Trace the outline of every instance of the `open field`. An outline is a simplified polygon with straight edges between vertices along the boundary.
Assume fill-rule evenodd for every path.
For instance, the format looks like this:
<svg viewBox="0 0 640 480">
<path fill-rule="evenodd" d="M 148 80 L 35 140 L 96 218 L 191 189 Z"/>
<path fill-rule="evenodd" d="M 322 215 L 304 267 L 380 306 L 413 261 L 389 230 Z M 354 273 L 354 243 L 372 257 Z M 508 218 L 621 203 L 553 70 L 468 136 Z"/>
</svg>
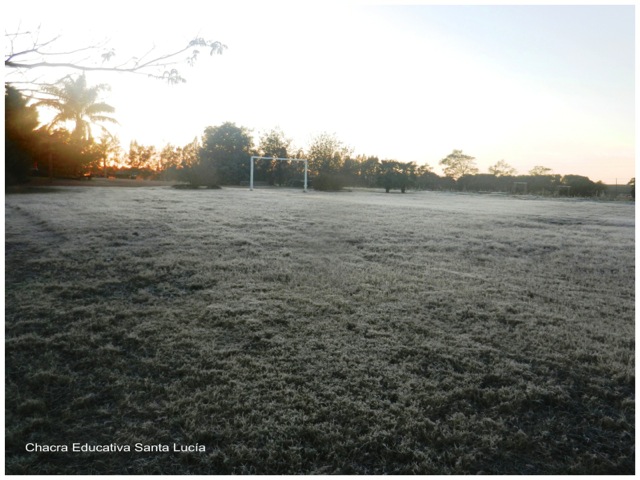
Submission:
<svg viewBox="0 0 640 480">
<path fill-rule="evenodd" d="M 175 190 L 167 187 L 129 188 L 73 187 L 6 196 L 6 473 L 11 474 L 197 474 L 631 474 L 635 472 L 634 204 L 421 192 L 403 195 L 361 191 L 325 194 L 269 189 Z M 29 442 L 44 445 L 174 445 L 205 445 L 205 452 L 31 453 L 24 449 Z"/>
</svg>

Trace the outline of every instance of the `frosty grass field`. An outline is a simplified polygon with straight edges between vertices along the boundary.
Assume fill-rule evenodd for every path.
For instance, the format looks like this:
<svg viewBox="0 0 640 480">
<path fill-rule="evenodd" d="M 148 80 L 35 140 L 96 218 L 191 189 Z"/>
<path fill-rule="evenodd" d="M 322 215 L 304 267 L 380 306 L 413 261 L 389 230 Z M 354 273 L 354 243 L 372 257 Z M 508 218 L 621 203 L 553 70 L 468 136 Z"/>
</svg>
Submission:
<svg viewBox="0 0 640 480">
<path fill-rule="evenodd" d="M 74 187 L 6 195 L 6 473 L 196 474 L 478 474 L 633 474 L 635 469 L 634 342 L 634 204 L 623 203 L 426 192 L 387 194 L 375 191 L 325 193 L 267 189 L 177 190 L 166 187 L 132 188 Z M 99 445 L 205 445 L 205 453 L 50 453 L 25 451 L 29 442 L 43 445 L 80 444 Z"/>
</svg>

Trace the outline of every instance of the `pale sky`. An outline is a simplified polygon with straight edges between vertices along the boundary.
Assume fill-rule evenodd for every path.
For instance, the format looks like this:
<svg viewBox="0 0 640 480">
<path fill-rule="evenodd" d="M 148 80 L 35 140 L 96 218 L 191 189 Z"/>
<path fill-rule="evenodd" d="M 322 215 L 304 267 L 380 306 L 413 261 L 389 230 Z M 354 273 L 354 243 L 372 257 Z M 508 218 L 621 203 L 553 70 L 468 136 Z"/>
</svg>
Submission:
<svg viewBox="0 0 640 480">
<path fill-rule="evenodd" d="M 297 147 L 306 148 L 316 134 L 333 133 L 356 153 L 429 165 L 440 174 L 438 162 L 456 148 L 475 157 L 481 173 L 503 158 L 523 175 L 536 165 L 544 165 L 559 174 L 578 174 L 609 183 L 625 183 L 635 175 L 635 6 L 452 6 L 338 3 L 211 1 L 105 3 L 69 1 L 47 2 L 24 0 L 5 7 L 5 31 L 12 31 L 21 19 L 23 29 L 40 24 L 43 32 L 60 33 L 69 45 L 80 46 L 109 37 L 121 59 L 142 54 L 151 47 L 179 48 L 196 35 L 225 43 L 229 49 L 221 56 L 202 55 L 196 67 L 180 67 L 188 83 L 174 87 L 151 79 L 120 75 L 87 74 L 89 83 L 110 83 L 113 89 L 103 99 L 115 107 L 120 126 L 112 129 L 126 150 L 131 139 L 161 147 L 168 143 L 181 146 L 202 135 L 205 128 L 230 121 L 253 130 L 256 140 L 264 132 L 279 126 Z"/>
</svg>

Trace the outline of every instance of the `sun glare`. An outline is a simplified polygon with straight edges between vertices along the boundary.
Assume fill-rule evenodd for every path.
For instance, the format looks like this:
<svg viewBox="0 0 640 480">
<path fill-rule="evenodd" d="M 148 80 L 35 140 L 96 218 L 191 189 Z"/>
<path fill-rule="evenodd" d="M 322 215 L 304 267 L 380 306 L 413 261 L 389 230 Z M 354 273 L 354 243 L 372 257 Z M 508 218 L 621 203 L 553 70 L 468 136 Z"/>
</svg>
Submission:
<svg viewBox="0 0 640 480">
<path fill-rule="evenodd" d="M 149 21 L 141 24 L 135 10 L 125 17 L 108 11 L 88 29 L 79 27 L 77 21 L 52 22 L 64 32 L 63 39 L 78 47 L 93 39 L 111 37 L 119 58 L 143 54 L 154 46 L 181 44 L 196 34 L 218 39 L 230 46 L 224 55 L 211 58 L 204 52 L 194 69 L 182 65 L 188 84 L 170 86 L 141 77 L 89 74 L 90 81 L 111 83 L 113 92 L 104 100 L 114 105 L 120 125 L 116 132 L 125 146 L 134 139 L 151 145 L 184 144 L 201 135 L 206 127 L 230 121 L 253 130 L 256 135 L 277 125 L 303 149 L 320 132 L 334 132 L 356 152 L 434 165 L 453 149 L 461 149 L 477 157 L 483 169 L 503 158 L 524 170 L 535 156 L 535 164 L 554 162 L 556 172 L 588 156 L 605 158 L 608 151 L 618 151 L 619 162 L 581 161 L 579 173 L 600 179 L 634 175 L 634 112 L 624 105 L 633 104 L 633 75 L 623 64 L 634 59 L 626 53 L 626 23 L 605 43 L 589 39 L 581 23 L 566 27 L 564 34 L 552 28 L 552 9 L 531 9 L 530 23 L 523 23 L 523 11 L 499 7 L 468 7 L 327 5 L 319 6 L 244 3 L 209 7 L 196 15 L 186 9 L 169 8 L 168 13 L 143 11 Z M 518 27 L 543 37 L 537 48 L 524 33 L 518 37 Z M 57 20 L 60 12 L 40 2 L 39 12 Z M 573 54 L 565 64 L 559 63 L 553 50 L 555 40 L 559 51 Z M 582 9 L 580 21 L 587 26 L 591 10 Z M 117 18 L 123 27 L 114 32 L 109 22 Z M 579 51 L 580 41 L 592 46 L 590 51 Z M 603 23 L 603 28 L 612 29 L 617 24 Z M 11 14 L 18 20 L 18 5 Z M 612 81 L 618 88 L 606 89 Z"/>
</svg>

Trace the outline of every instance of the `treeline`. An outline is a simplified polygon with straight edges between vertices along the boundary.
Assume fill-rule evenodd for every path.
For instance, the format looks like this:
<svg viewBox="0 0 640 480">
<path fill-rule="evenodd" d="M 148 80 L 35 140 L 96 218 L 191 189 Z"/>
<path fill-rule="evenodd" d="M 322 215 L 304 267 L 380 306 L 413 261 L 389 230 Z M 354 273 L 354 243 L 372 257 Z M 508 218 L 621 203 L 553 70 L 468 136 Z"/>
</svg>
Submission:
<svg viewBox="0 0 640 480">
<path fill-rule="evenodd" d="M 85 107 L 84 111 L 102 110 L 103 114 L 97 119 L 76 120 L 72 131 L 66 128 L 69 119 L 82 118 L 77 112 L 67 112 L 68 105 L 59 99 L 72 97 L 87 98 L 90 90 L 81 76 L 77 80 L 67 80 L 60 89 L 57 102 L 49 101 L 47 106 L 56 107 L 67 120 L 66 124 L 55 123 L 39 128 L 37 103 L 31 105 L 18 91 L 10 87 L 5 88 L 5 118 L 6 182 L 11 183 L 26 182 L 30 175 L 81 178 L 95 176 L 157 179 L 180 182 L 192 187 L 213 187 L 221 185 L 243 185 L 249 181 L 250 156 L 308 159 L 309 186 L 317 190 L 339 190 L 346 187 L 366 187 L 405 192 L 410 189 L 482 192 L 504 192 L 546 195 L 593 196 L 604 194 L 607 186 L 580 175 L 555 175 L 547 168 L 538 166 L 526 175 L 520 175 L 503 160 L 490 167 L 488 174 L 480 174 L 475 164 L 475 159 L 457 149 L 440 161 L 444 176 L 433 173 L 431 166 L 355 154 L 333 134 L 323 133 L 316 136 L 305 149 L 294 147 L 281 129 L 274 129 L 261 135 L 256 146 L 250 130 L 230 122 L 205 128 L 203 135 L 184 146 L 165 145 L 161 150 L 132 141 L 127 152 L 122 149 L 117 139 L 105 133 L 97 141 L 91 134 L 91 121 L 116 121 L 103 113 L 113 111 L 107 104 L 95 102 Z M 284 186 L 303 186 L 304 162 L 261 159 L 255 161 L 254 180 L 256 184 Z"/>
<path fill-rule="evenodd" d="M 30 103 L 15 87 L 5 85 L 5 180 L 6 184 L 21 183 L 27 181 L 31 175 L 42 174 L 53 177 L 77 177 L 86 173 L 94 166 L 108 157 L 115 148 L 114 139 L 105 134 L 97 141 L 92 135 L 92 122 L 116 122 L 110 115 L 114 108 L 97 100 L 99 91 L 105 89 L 104 84 L 89 88 L 83 75 L 76 79 L 66 78 L 60 86 L 49 86 L 41 93 L 46 97 Z M 47 107 L 58 112 L 50 124 L 40 126 L 38 108 Z M 73 123 L 73 129 L 66 128 L 67 123 Z"/>
</svg>

